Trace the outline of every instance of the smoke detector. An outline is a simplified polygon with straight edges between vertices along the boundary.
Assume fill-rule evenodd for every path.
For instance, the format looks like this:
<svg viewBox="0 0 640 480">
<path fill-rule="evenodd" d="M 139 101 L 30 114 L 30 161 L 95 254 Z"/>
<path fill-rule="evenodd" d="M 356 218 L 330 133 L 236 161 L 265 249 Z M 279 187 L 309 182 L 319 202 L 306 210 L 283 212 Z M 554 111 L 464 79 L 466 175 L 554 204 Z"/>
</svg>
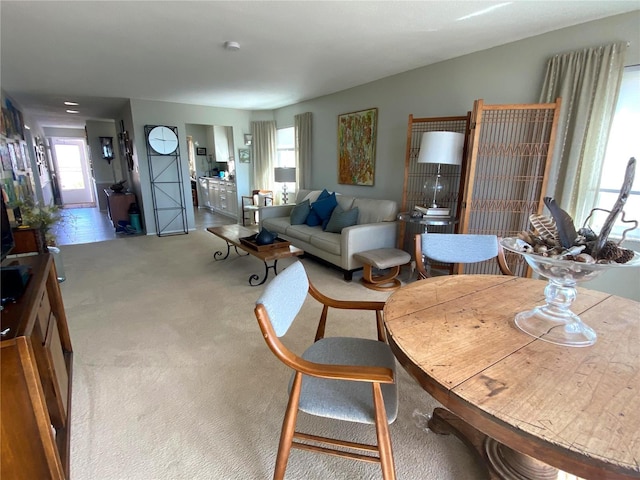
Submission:
<svg viewBox="0 0 640 480">
<path fill-rule="evenodd" d="M 224 48 L 227 50 L 232 51 L 236 51 L 240 49 L 240 45 L 238 42 L 234 41 L 225 41 L 224 44 Z"/>
</svg>

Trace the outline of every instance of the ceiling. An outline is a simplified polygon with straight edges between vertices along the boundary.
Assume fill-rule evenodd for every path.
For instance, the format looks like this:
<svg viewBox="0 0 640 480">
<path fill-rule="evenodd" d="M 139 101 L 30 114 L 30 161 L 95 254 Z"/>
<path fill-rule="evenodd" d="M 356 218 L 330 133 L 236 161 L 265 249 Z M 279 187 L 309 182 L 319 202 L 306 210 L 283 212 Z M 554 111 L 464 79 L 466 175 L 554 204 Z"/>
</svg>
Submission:
<svg viewBox="0 0 640 480">
<path fill-rule="evenodd" d="M 576 1 L 513 0 L 508 2 L 436 0 L 418 1 L 137 1 L 0 1 L 0 33 L 1 87 L 41 126 L 83 127 L 87 119 L 114 119 L 129 98 L 254 110 L 274 109 L 349 88 L 423 66 L 580 23 L 640 9 L 640 0 Z M 64 100 L 78 101 L 78 115 L 65 114 Z M 241 48 L 235 52 L 223 49 L 224 41 L 237 41 Z"/>
</svg>

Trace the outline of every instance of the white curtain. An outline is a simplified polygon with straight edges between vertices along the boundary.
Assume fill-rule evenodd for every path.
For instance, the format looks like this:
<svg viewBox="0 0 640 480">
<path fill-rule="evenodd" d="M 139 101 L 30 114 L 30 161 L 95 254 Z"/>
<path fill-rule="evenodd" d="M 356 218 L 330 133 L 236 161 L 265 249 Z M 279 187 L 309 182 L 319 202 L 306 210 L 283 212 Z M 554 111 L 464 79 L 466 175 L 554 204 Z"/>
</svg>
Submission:
<svg viewBox="0 0 640 480">
<path fill-rule="evenodd" d="M 274 164 L 277 157 L 277 146 L 276 125 L 275 121 L 258 121 L 251 122 L 252 144 L 254 161 L 253 164 L 253 189 L 274 190 Z"/>
<path fill-rule="evenodd" d="M 556 55 L 548 61 L 540 102 L 545 103 L 553 102 L 557 97 L 561 97 L 562 102 L 547 194 L 554 197 L 560 206 L 572 216 L 577 227 L 581 226 L 596 202 L 601 170 L 624 67 L 624 58 L 627 46 L 625 41 L 593 48 Z"/>
<path fill-rule="evenodd" d="M 311 177 L 312 127 L 312 112 L 307 112 L 294 116 L 295 136 L 296 170 L 296 174 L 297 190 L 311 188 Z"/>
</svg>

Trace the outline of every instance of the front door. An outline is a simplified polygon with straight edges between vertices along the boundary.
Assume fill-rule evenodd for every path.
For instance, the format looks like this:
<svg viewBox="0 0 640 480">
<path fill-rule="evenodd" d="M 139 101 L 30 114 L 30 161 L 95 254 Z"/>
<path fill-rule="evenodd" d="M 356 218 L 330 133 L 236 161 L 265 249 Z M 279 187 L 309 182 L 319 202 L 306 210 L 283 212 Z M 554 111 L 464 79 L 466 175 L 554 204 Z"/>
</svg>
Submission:
<svg viewBox="0 0 640 480">
<path fill-rule="evenodd" d="M 85 141 L 80 138 L 63 138 L 57 137 L 51 139 L 52 143 L 53 158 L 59 186 L 61 199 L 64 206 L 95 206 L 95 202 L 93 194 L 93 190 L 90 179 L 88 164 L 85 153 L 86 151 Z"/>
</svg>

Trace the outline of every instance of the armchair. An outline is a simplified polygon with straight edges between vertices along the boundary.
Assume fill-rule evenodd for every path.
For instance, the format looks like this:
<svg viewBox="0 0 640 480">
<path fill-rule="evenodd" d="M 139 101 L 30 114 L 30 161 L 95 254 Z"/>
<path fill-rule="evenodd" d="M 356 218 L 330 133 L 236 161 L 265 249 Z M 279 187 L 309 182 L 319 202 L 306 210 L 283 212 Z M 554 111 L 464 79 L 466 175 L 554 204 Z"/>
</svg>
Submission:
<svg viewBox="0 0 640 480">
<path fill-rule="evenodd" d="M 273 191 L 269 190 L 253 190 L 251 196 L 241 196 L 242 204 L 242 216 L 243 226 L 246 226 L 246 222 L 252 219 L 252 223 L 258 223 L 258 213 L 260 207 L 273 205 Z"/>
</svg>

